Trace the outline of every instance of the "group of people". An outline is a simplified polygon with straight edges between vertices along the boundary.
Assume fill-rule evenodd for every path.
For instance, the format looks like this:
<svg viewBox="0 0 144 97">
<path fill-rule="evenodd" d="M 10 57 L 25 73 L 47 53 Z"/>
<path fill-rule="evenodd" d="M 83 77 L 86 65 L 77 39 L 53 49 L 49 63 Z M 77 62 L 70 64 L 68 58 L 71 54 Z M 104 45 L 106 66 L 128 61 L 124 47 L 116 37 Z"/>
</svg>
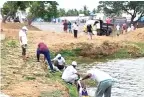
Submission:
<svg viewBox="0 0 144 97">
<path fill-rule="evenodd" d="M 73 31 L 74 35 L 74 38 L 77 38 L 78 30 L 78 26 L 77 22 L 74 22 L 73 24 L 69 21 L 68 23 L 66 19 L 63 24 L 64 27 L 63 28 L 64 32 L 67 32 L 67 29 L 71 34 Z"/>
<path fill-rule="evenodd" d="M 63 28 L 64 32 L 67 32 L 67 29 L 71 34 L 73 31 L 74 37 L 75 38 L 79 37 L 78 36 L 78 26 L 77 22 L 74 22 L 73 24 L 69 21 L 68 23 L 66 19 L 63 24 L 65 26 Z M 90 25 L 87 25 L 87 31 L 89 36 L 88 39 L 92 39 L 92 34 L 93 36 L 92 29 L 92 25 L 88 24 Z"/>
<path fill-rule="evenodd" d="M 88 70 L 85 76 L 83 78 L 81 75 L 77 70 L 76 68 L 78 64 L 76 63 L 78 62 L 74 61 L 71 64 L 71 65 L 66 66 L 66 63 L 64 57 L 63 58 L 61 54 L 58 54 L 55 58 L 51 60 L 50 53 L 50 52 L 47 45 L 45 43 L 41 42 L 40 42 L 37 47 L 36 55 L 37 59 L 37 62 L 40 62 L 40 54 L 43 54 L 44 56 L 44 62 L 45 60 L 46 59 L 51 71 L 51 72 L 55 72 L 54 66 L 55 67 L 60 71 L 62 72 L 62 76 L 61 78 L 67 83 L 73 84 L 77 86 L 78 86 L 78 90 L 79 94 L 80 97 L 87 97 L 88 95 L 86 88 L 86 85 L 83 84 L 83 80 L 90 78 L 98 82 L 98 87 L 96 92 L 95 97 L 103 97 L 101 96 L 105 95 L 105 97 L 111 97 L 111 90 L 113 82 L 113 78 L 108 74 L 98 69 L 94 69 Z M 28 31 L 27 27 L 24 26 L 19 32 L 19 40 L 21 45 L 22 51 L 22 56 L 25 61 L 27 57 L 26 56 L 27 41 L 27 31 Z"/>
<path fill-rule="evenodd" d="M 127 32 L 134 31 L 136 29 L 132 23 L 130 26 L 127 26 L 127 24 L 125 22 L 121 27 L 120 24 L 117 24 L 116 27 L 116 33 L 118 37 L 120 34 L 126 34 Z"/>
</svg>

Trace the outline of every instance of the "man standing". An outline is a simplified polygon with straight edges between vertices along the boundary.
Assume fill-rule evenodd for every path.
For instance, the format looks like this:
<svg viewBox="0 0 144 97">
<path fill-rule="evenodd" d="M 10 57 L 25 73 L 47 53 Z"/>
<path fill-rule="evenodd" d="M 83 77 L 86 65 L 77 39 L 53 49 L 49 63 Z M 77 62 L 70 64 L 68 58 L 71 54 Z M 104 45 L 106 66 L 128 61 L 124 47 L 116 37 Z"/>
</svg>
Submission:
<svg viewBox="0 0 144 97">
<path fill-rule="evenodd" d="M 111 90 L 113 82 L 113 78 L 108 74 L 100 70 L 96 69 L 92 69 L 88 71 L 87 70 L 87 75 L 80 80 L 84 80 L 90 78 L 97 81 L 98 83 L 98 87 L 96 92 L 95 97 L 103 97 L 104 94 L 104 97 L 111 97 Z"/>
<path fill-rule="evenodd" d="M 74 38 L 77 38 L 78 28 L 78 26 L 76 22 L 73 24 L 74 36 Z"/>
<path fill-rule="evenodd" d="M 22 27 L 22 28 L 19 32 L 19 39 L 22 49 L 22 54 L 23 60 L 26 60 L 26 55 L 27 41 L 28 41 L 27 38 L 27 32 L 28 30 L 26 26 Z"/>
<path fill-rule="evenodd" d="M 103 32 L 103 19 L 102 21 L 100 17 L 99 21 L 100 23 L 100 34 L 104 33 Z"/>
<path fill-rule="evenodd" d="M 71 31 L 72 25 L 70 21 L 68 23 L 68 28 L 70 33 L 72 33 L 72 29 Z"/>
<path fill-rule="evenodd" d="M 126 34 L 127 30 L 127 24 L 125 22 L 122 26 L 122 34 Z"/>
<path fill-rule="evenodd" d="M 119 36 L 120 34 L 120 26 L 121 25 L 117 24 L 116 29 L 116 35 Z"/>
<path fill-rule="evenodd" d="M 93 32 L 92 34 L 92 28 L 91 24 L 88 24 L 87 26 L 87 30 L 89 37 L 90 38 L 87 38 L 92 40 L 92 36 Z"/>
<path fill-rule="evenodd" d="M 63 70 L 65 66 L 65 59 L 60 55 L 62 54 L 58 54 L 52 61 L 54 61 L 54 66 L 56 66 L 59 70 Z"/>
<path fill-rule="evenodd" d="M 64 32 L 67 32 L 68 24 L 66 19 L 63 24 L 64 25 L 64 29 L 63 27 Z"/>
<path fill-rule="evenodd" d="M 68 66 L 64 71 L 62 75 L 62 78 L 65 82 L 70 83 L 72 84 L 76 82 L 76 80 L 78 80 L 79 75 L 76 69 L 77 64 L 76 61 L 73 61 L 71 66 Z"/>
<path fill-rule="evenodd" d="M 45 61 L 45 57 L 49 65 L 52 72 L 54 72 L 54 70 L 51 62 L 49 49 L 47 48 L 49 47 L 45 46 L 47 45 L 42 42 L 41 41 L 38 45 L 37 52 L 37 60 L 39 63 L 40 54 L 43 54 L 44 55 L 44 59 Z"/>
</svg>

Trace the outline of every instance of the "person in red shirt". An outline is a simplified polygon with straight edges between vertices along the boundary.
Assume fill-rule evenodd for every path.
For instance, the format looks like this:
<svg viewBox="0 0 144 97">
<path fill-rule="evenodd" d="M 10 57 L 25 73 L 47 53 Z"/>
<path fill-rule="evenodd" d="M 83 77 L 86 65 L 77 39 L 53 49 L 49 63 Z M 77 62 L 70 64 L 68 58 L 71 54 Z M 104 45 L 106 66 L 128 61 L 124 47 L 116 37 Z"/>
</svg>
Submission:
<svg viewBox="0 0 144 97">
<path fill-rule="evenodd" d="M 40 54 L 44 54 L 44 58 L 45 56 L 44 61 L 45 59 L 45 57 L 49 65 L 51 70 L 54 71 L 53 66 L 51 62 L 50 53 L 48 48 L 46 44 L 42 42 L 41 41 L 38 45 L 37 52 L 37 60 L 39 63 Z"/>
<path fill-rule="evenodd" d="M 65 31 L 63 32 L 67 32 L 68 26 L 67 20 L 65 20 L 63 24 L 64 26 L 63 30 Z"/>
</svg>

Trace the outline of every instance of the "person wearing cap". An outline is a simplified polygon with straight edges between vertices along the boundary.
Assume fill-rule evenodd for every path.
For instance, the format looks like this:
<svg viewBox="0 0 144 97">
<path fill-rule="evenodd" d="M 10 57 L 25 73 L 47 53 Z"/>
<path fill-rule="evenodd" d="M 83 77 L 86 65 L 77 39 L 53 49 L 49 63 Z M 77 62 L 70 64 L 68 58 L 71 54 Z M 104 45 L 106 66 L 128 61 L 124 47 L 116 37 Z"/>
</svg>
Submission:
<svg viewBox="0 0 144 97">
<path fill-rule="evenodd" d="M 42 42 L 41 41 L 38 45 L 37 52 L 37 60 L 39 63 L 40 54 L 43 54 L 44 56 L 44 62 L 45 60 L 46 59 L 49 65 L 52 72 L 54 71 L 51 61 L 50 56 L 50 52 L 46 44 Z"/>
<path fill-rule="evenodd" d="M 19 38 L 20 44 L 22 48 L 22 56 L 24 60 L 26 59 L 26 55 L 27 41 L 28 41 L 27 38 L 27 32 L 28 30 L 26 26 L 22 27 L 22 28 L 19 32 Z"/>
<path fill-rule="evenodd" d="M 134 31 L 135 29 L 134 25 L 132 23 L 131 25 L 131 31 Z"/>
<path fill-rule="evenodd" d="M 92 70 L 88 70 L 86 76 L 80 79 L 79 81 L 80 81 L 90 78 L 98 82 L 98 87 L 96 91 L 95 97 L 103 97 L 104 94 L 104 97 L 111 97 L 111 90 L 113 82 L 113 78 L 108 74 L 107 73 L 102 71 L 98 69 L 90 69 Z"/>
<path fill-rule="evenodd" d="M 65 66 L 65 59 L 60 55 L 62 54 L 58 54 L 52 61 L 54 62 L 54 66 L 56 66 L 59 70 L 63 70 Z"/>
<path fill-rule="evenodd" d="M 76 61 L 73 61 L 71 66 L 68 66 L 64 71 L 62 75 L 62 78 L 65 82 L 73 84 L 74 82 L 75 84 L 77 79 L 78 81 L 79 76 L 80 76 L 76 69 L 77 63 Z"/>
</svg>

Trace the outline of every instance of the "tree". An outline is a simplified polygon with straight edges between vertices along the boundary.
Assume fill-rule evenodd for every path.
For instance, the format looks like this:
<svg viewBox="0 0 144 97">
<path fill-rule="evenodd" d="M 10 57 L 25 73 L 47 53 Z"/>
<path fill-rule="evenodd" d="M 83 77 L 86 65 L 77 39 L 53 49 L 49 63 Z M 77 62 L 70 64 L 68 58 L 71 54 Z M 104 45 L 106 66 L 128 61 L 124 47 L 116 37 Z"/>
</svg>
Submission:
<svg viewBox="0 0 144 97">
<path fill-rule="evenodd" d="M 66 16 L 78 16 L 79 14 L 79 12 L 75 9 L 70 9 L 66 12 Z"/>
<path fill-rule="evenodd" d="M 83 11 L 84 10 L 79 10 L 79 14 L 84 14 Z"/>
<path fill-rule="evenodd" d="M 90 16 L 90 11 L 88 9 L 86 5 L 83 7 L 83 11 L 84 15 L 88 16 L 89 14 Z"/>
<path fill-rule="evenodd" d="M 99 3 L 100 5 L 98 6 L 99 10 L 99 11 L 103 11 L 106 15 L 112 16 L 110 15 L 114 16 L 118 16 L 124 12 L 130 15 L 131 15 L 131 22 L 129 23 L 136 23 L 140 18 L 144 16 L 144 9 L 143 11 L 144 7 L 144 1 L 100 1 Z M 138 15 L 139 17 L 135 22 L 134 20 Z"/>
<path fill-rule="evenodd" d="M 5 3 L 2 9 L 3 22 L 5 22 L 8 17 L 11 16 L 15 16 L 15 15 L 18 10 L 22 10 L 23 11 L 27 8 L 29 8 L 28 19 L 30 25 L 32 21 L 32 20 L 36 18 L 40 17 L 44 19 L 49 20 L 54 17 L 57 17 L 58 15 L 57 7 L 58 3 L 55 1 L 9 1 Z"/>
<path fill-rule="evenodd" d="M 58 11 L 58 15 L 61 16 L 65 16 L 66 14 L 66 12 L 64 8 L 60 8 Z"/>
<path fill-rule="evenodd" d="M 93 12 L 94 14 L 98 11 L 94 8 L 92 12 Z"/>
<path fill-rule="evenodd" d="M 59 16 L 78 16 L 79 15 L 79 11 L 76 9 L 70 9 L 67 11 L 64 10 L 66 9 L 60 8 L 58 12 L 59 12 Z"/>
<path fill-rule="evenodd" d="M 5 3 L 4 4 L 2 10 L 2 14 L 4 24 L 5 22 L 7 19 L 7 18 L 11 16 L 11 17 L 14 16 L 16 15 L 14 14 L 18 11 L 16 10 L 25 10 L 27 7 L 28 1 L 9 1 Z"/>
<path fill-rule="evenodd" d="M 49 21 L 53 18 L 55 17 L 55 19 L 58 15 L 57 7 L 58 3 L 55 1 L 34 1 L 30 3 L 30 8 L 28 16 L 29 22 L 30 25 L 32 21 L 36 18 L 42 17 L 41 18 L 46 20 Z"/>
</svg>

